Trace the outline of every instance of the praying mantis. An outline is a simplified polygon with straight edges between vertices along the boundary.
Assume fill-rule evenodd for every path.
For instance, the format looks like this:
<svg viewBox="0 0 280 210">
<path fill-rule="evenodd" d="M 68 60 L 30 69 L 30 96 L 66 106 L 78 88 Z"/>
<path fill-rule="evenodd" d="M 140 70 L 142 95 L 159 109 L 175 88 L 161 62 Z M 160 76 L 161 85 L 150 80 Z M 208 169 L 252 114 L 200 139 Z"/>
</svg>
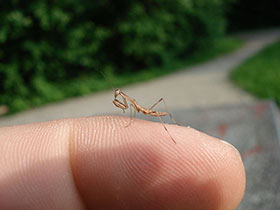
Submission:
<svg viewBox="0 0 280 210">
<path fill-rule="evenodd" d="M 161 98 L 153 105 L 149 108 L 146 108 L 138 104 L 138 102 L 134 99 L 127 95 L 118 88 L 114 90 L 114 100 L 112 101 L 115 106 L 123 110 L 124 113 L 126 109 L 130 108 L 130 120 L 128 125 L 124 127 L 128 127 L 131 123 L 132 119 L 132 109 L 134 109 L 134 118 L 136 113 L 137 112 L 141 112 L 146 115 L 154 116 L 159 118 L 164 128 L 174 143 L 176 144 L 176 142 L 172 136 L 170 134 L 167 128 L 164 124 L 162 119 L 161 116 L 164 116 L 169 115 L 169 116 L 173 122 L 177 124 L 173 117 L 172 116 L 168 111 L 167 106 L 163 98 Z M 166 108 L 167 112 L 162 112 L 153 110 L 153 109 L 158 103 L 163 102 Z M 123 101 L 123 102 L 120 101 L 116 98 L 120 95 Z M 128 106 L 128 102 L 130 103 Z"/>
</svg>

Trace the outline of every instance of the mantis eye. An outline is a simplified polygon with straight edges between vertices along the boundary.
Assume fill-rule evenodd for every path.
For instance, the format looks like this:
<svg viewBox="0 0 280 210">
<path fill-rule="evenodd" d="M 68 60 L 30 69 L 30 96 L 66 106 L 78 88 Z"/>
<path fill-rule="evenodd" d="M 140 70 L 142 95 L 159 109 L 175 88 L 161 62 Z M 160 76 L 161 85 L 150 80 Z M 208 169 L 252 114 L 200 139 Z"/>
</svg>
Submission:
<svg viewBox="0 0 280 210">
<path fill-rule="evenodd" d="M 120 89 L 116 89 L 114 92 L 114 97 L 116 98 L 120 93 Z"/>
</svg>

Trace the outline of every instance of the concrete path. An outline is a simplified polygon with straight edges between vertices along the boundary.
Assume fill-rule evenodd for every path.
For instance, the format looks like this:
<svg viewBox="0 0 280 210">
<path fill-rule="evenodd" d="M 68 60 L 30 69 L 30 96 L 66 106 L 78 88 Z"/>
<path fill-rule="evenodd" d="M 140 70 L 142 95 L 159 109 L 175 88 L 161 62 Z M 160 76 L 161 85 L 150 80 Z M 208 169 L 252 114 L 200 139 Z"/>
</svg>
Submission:
<svg viewBox="0 0 280 210">
<path fill-rule="evenodd" d="M 276 41 L 280 36 L 280 30 L 269 30 L 271 31 L 261 32 L 243 35 L 237 35 L 245 40 L 245 44 L 242 48 L 235 52 L 202 64 L 194 66 L 176 73 L 147 82 L 139 83 L 134 85 L 128 86 L 123 89 L 127 94 L 135 98 L 141 105 L 149 107 L 161 97 L 165 98 L 170 111 L 178 109 L 185 109 L 197 107 L 211 107 L 238 103 L 251 102 L 255 100 L 252 96 L 234 86 L 228 79 L 228 74 L 231 69 L 235 67 L 270 43 Z M 112 113 L 121 114 L 120 110 L 113 106 L 112 101 L 113 95 L 112 91 L 104 91 L 84 97 L 70 99 L 59 103 L 55 103 L 7 117 L 0 118 L 0 126 L 37 122 L 63 118 L 88 116 Z M 164 106 L 159 106 L 160 110 Z"/>
</svg>

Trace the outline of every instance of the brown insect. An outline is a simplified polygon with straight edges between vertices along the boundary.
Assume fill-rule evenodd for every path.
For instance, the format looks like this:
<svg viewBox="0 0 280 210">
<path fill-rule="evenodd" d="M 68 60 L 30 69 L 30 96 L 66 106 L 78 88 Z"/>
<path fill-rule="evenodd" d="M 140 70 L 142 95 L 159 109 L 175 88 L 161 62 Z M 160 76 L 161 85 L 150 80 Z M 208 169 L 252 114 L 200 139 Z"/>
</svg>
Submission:
<svg viewBox="0 0 280 210">
<path fill-rule="evenodd" d="M 136 113 L 137 112 L 141 112 L 146 115 L 149 115 L 158 117 L 163 125 L 164 128 L 174 143 L 176 144 L 176 142 L 170 134 L 168 130 L 164 124 L 162 119 L 161 116 L 164 116 L 169 115 L 169 116 L 173 122 L 177 124 L 173 117 L 172 116 L 169 112 L 163 112 L 152 110 L 154 107 L 162 101 L 164 104 L 167 111 L 167 106 L 163 98 L 160 99 L 153 105 L 148 109 L 138 104 L 136 100 L 123 93 L 119 88 L 114 90 L 114 97 L 113 104 L 117 107 L 123 110 L 124 113 L 126 109 L 130 108 L 130 120 L 128 125 L 124 127 L 128 127 L 131 124 L 132 120 L 132 109 L 134 109 L 134 118 Z M 121 96 L 123 101 L 124 102 L 122 102 L 117 99 L 118 96 Z M 128 102 L 129 100 L 130 104 L 128 106 Z"/>
</svg>

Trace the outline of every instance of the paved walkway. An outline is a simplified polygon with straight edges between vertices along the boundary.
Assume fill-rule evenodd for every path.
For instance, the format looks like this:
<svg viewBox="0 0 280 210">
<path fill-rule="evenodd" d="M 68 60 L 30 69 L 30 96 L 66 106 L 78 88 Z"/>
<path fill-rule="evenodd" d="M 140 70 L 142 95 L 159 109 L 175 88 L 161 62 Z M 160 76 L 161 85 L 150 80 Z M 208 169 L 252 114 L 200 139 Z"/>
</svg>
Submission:
<svg viewBox="0 0 280 210">
<path fill-rule="evenodd" d="M 234 86 L 228 79 L 228 74 L 231 69 L 235 67 L 270 43 L 280 38 L 280 30 L 270 30 L 272 31 L 261 32 L 243 35 L 237 35 L 245 40 L 245 44 L 242 48 L 235 52 L 202 64 L 194 66 L 176 73 L 147 82 L 140 83 L 126 87 L 122 90 L 134 98 L 141 104 L 145 106 L 150 106 L 160 98 L 164 97 L 169 107 L 170 111 L 177 109 L 184 109 L 198 107 L 209 107 L 232 104 L 251 102 L 255 100 L 252 96 Z M 0 118 L 0 126 L 36 122 L 57 119 L 61 118 L 78 117 L 96 115 L 112 113 L 121 114 L 121 111 L 114 107 L 111 102 L 113 97 L 112 91 L 104 91 L 89 96 L 70 99 L 59 103 L 55 103 L 7 117 Z"/>
</svg>

